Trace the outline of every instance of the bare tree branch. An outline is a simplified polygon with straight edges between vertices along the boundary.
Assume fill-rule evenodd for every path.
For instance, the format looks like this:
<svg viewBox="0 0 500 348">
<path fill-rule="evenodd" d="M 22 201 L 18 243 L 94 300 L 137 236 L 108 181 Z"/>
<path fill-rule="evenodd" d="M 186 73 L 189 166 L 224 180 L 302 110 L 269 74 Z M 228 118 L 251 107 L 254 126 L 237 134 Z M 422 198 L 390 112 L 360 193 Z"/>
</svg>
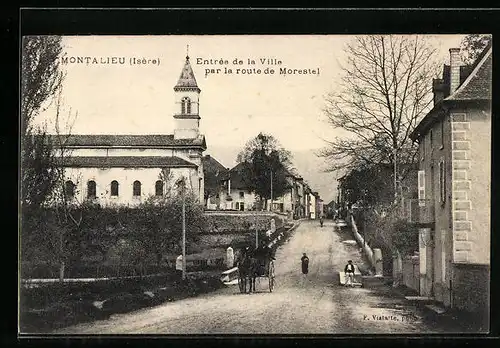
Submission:
<svg viewBox="0 0 500 348">
<path fill-rule="evenodd" d="M 432 78 L 436 76 L 437 66 L 434 62 L 436 50 L 423 38 L 419 36 L 389 35 L 378 35 L 374 36 L 357 36 L 345 48 L 345 52 L 348 56 L 346 66 L 341 67 L 343 74 L 340 91 L 326 95 L 324 111 L 328 121 L 334 128 L 339 128 L 349 133 L 349 138 L 330 140 L 318 155 L 325 158 L 329 165 L 329 170 L 351 169 L 356 167 L 384 163 L 395 166 L 399 176 L 415 161 L 416 148 L 408 137 L 420 120 L 430 109 L 432 101 Z"/>
</svg>

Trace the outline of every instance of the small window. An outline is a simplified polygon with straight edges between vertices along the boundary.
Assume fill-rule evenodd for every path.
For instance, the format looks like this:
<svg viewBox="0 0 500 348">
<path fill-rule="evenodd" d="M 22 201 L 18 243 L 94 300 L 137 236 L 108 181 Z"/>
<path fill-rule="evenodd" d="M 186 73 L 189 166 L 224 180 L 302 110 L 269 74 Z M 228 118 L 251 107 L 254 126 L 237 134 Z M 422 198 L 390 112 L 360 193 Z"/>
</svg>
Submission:
<svg viewBox="0 0 500 348">
<path fill-rule="evenodd" d="M 92 180 L 89 180 L 87 184 L 87 198 L 92 199 L 96 198 L 96 182 Z"/>
<path fill-rule="evenodd" d="M 115 180 L 114 179 L 111 183 L 111 196 L 118 196 L 119 194 L 119 183 Z"/>
<path fill-rule="evenodd" d="M 446 201 L 446 176 L 445 178 L 446 173 L 445 168 L 445 163 L 442 159 L 439 163 L 439 182 L 440 202 L 443 206 L 444 205 Z"/>
<path fill-rule="evenodd" d="M 159 180 L 155 182 L 155 195 L 158 196 L 163 196 L 163 190 L 164 184 L 163 186 L 163 181 Z"/>
<path fill-rule="evenodd" d="M 139 181 L 134 181 L 133 186 L 133 196 L 141 196 L 141 182 Z"/>
<path fill-rule="evenodd" d="M 240 198 L 244 198 L 244 192 L 239 192 L 239 196 Z"/>
<path fill-rule="evenodd" d="M 181 114 L 191 114 L 191 102 L 189 98 L 188 97 L 184 97 L 181 101 Z"/>
<path fill-rule="evenodd" d="M 444 128 L 445 120 L 442 120 L 441 124 L 440 122 L 441 132 L 441 149 L 445 148 L 444 147 Z"/>
<path fill-rule="evenodd" d="M 422 138 L 420 143 L 419 146 L 420 160 L 423 161 L 424 161 L 425 157 L 425 138 Z"/>
<path fill-rule="evenodd" d="M 425 206 L 425 171 L 423 170 L 419 170 L 418 173 L 418 192 L 419 206 Z"/>
<path fill-rule="evenodd" d="M 65 194 L 67 198 L 74 198 L 75 194 L 75 184 L 70 180 L 69 180 L 65 182 Z"/>
</svg>

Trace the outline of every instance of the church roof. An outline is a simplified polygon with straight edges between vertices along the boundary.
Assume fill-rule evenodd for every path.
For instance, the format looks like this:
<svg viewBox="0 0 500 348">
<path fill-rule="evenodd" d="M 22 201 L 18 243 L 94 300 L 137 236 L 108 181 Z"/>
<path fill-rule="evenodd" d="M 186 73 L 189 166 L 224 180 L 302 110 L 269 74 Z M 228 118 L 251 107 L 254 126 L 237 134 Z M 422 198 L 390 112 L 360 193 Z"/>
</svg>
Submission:
<svg viewBox="0 0 500 348">
<path fill-rule="evenodd" d="M 116 167 L 123 168 L 127 168 L 132 167 L 137 168 L 152 167 L 159 168 L 170 167 L 168 168 L 177 167 L 197 167 L 196 164 L 187 161 L 181 158 L 173 156 L 166 157 L 154 156 L 73 156 L 71 157 L 65 157 L 58 160 L 63 162 L 60 164 L 65 167 L 79 167 L 102 168 Z"/>
<path fill-rule="evenodd" d="M 182 90 L 186 90 L 193 89 L 198 91 L 199 92 L 200 90 L 197 85 L 197 83 L 191 65 L 190 66 L 189 56 L 186 56 L 186 61 L 179 78 L 177 83 L 174 88 L 174 91 Z"/>
<path fill-rule="evenodd" d="M 189 146 L 206 148 L 205 136 L 201 135 L 194 139 L 174 139 L 174 135 L 170 134 L 166 135 L 155 134 L 143 135 L 105 135 L 97 134 L 87 135 L 74 134 L 70 135 L 61 135 L 65 146 L 72 147 L 149 147 L 153 148 L 158 147 L 182 147 Z M 50 135 L 50 139 L 55 146 L 58 146 L 57 135 Z"/>
</svg>

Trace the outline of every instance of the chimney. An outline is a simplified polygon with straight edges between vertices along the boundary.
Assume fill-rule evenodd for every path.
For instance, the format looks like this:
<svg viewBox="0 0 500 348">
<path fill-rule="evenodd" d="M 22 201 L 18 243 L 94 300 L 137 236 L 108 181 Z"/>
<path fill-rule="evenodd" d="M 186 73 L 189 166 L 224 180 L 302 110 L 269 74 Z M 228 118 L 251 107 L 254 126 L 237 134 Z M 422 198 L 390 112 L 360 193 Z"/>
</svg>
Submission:
<svg viewBox="0 0 500 348">
<path fill-rule="evenodd" d="M 434 97 L 433 99 L 434 105 L 438 104 L 440 101 L 444 99 L 445 95 L 445 88 L 444 80 L 442 79 L 433 79 L 433 89 Z"/>
<path fill-rule="evenodd" d="M 452 48 L 449 50 L 450 54 L 450 95 L 456 91 L 460 84 L 460 49 L 458 48 Z"/>
</svg>

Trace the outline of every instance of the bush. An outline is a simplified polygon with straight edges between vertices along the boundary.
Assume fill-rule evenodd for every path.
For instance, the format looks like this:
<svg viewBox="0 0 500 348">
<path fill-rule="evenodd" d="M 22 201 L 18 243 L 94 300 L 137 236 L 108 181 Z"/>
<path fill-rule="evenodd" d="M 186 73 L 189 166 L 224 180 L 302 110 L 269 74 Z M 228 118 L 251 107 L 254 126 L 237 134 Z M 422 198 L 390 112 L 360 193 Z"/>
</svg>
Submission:
<svg viewBox="0 0 500 348">
<path fill-rule="evenodd" d="M 419 248 L 418 231 L 417 227 L 403 219 L 399 219 L 392 223 L 391 227 L 392 239 L 394 245 L 397 250 L 404 255 L 410 255 Z"/>
<path fill-rule="evenodd" d="M 358 216 L 361 226 L 367 225 L 366 237 L 367 241 L 372 248 L 378 248 L 382 249 L 384 255 L 386 254 L 392 258 L 392 254 L 398 251 L 403 254 L 411 254 L 418 249 L 419 245 L 418 240 L 418 229 L 412 224 L 400 217 L 398 206 L 393 206 L 383 214 L 378 213 L 374 210 L 370 210 Z"/>
<path fill-rule="evenodd" d="M 59 266 L 65 261 L 65 277 L 81 274 L 81 264 L 93 264 L 102 266 L 99 270 L 99 276 L 116 276 L 116 271 L 106 265 L 112 264 L 117 267 L 130 267 L 132 275 L 144 272 L 148 265 L 160 265 L 162 256 L 166 253 L 180 252 L 182 201 L 174 197 L 159 200 L 150 200 L 137 207 L 110 207 L 102 208 L 96 205 L 84 204 L 77 206 L 69 206 L 65 209 L 50 207 L 23 207 L 21 226 L 21 277 L 54 278 L 59 277 Z M 189 195 L 186 199 L 186 221 L 188 230 L 187 239 L 188 245 L 194 244 L 205 227 L 203 208 Z M 95 273 L 86 276 L 96 277 Z"/>
<path fill-rule="evenodd" d="M 243 216 L 238 213 L 232 213 L 220 212 L 218 213 L 210 213 L 205 215 L 206 232 L 211 233 L 244 232 L 254 230 L 256 226 L 258 231 L 267 231 L 270 227 L 270 220 L 271 218 L 275 220 L 276 228 L 283 226 L 285 222 L 285 218 L 274 214 L 257 214 L 254 216 L 247 215 Z"/>
</svg>

